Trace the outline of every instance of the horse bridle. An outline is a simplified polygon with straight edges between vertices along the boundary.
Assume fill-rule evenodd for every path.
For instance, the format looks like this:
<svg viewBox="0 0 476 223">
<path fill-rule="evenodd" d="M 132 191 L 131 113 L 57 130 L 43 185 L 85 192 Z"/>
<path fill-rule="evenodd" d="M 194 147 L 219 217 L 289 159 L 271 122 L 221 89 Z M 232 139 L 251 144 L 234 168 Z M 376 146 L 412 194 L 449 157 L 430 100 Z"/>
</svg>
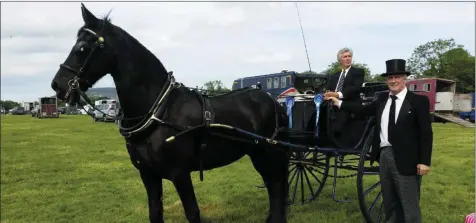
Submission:
<svg viewBox="0 0 476 223">
<path fill-rule="evenodd" d="M 157 121 L 164 123 L 166 123 L 154 115 L 163 103 L 164 99 L 168 96 L 173 88 L 181 87 L 181 84 L 175 82 L 175 78 L 173 76 L 173 72 L 168 72 L 166 83 L 155 102 L 151 109 L 145 114 L 137 117 L 129 118 L 121 118 L 113 117 L 116 120 L 133 120 L 142 119 L 146 116 L 151 115 L 144 123 L 144 119 L 135 126 L 127 128 L 122 127 L 119 121 L 119 126 L 121 133 L 126 137 L 130 136 L 131 134 L 139 132 L 151 125 L 152 122 Z M 60 64 L 60 67 L 72 72 L 76 74 L 72 79 L 68 81 L 68 89 L 65 95 L 65 99 L 67 100 L 72 92 L 75 91 L 79 92 L 80 96 L 95 110 L 107 116 L 111 117 L 98 109 L 93 105 L 91 101 L 88 97 L 80 88 L 80 78 L 84 73 L 87 66 L 94 52 L 99 48 L 103 48 L 105 41 L 103 37 L 92 30 L 87 28 L 82 28 L 81 31 L 85 31 L 95 36 L 96 40 L 93 45 L 89 54 L 83 63 L 79 70 L 77 70 L 70 66 L 64 63 Z M 91 45 L 85 41 L 81 41 L 74 46 L 76 47 L 80 47 L 80 52 L 84 51 L 84 46 Z M 85 84 L 89 84 L 87 80 L 85 80 Z"/>
<path fill-rule="evenodd" d="M 94 52 L 99 48 L 103 48 L 104 46 L 104 38 L 92 30 L 87 28 L 82 28 L 83 29 L 80 31 L 85 31 L 95 36 L 97 40 L 93 43 L 93 47 L 91 47 L 91 50 L 89 54 L 83 63 L 79 70 L 77 70 L 72 67 L 71 66 L 64 63 L 60 64 L 60 67 L 72 72 L 76 74 L 75 75 L 72 79 L 68 81 L 68 90 L 65 95 L 65 99 L 68 99 L 72 91 L 79 91 L 80 95 L 84 97 L 85 93 L 81 91 L 80 86 L 80 79 L 84 72 Z M 84 51 L 84 46 L 90 44 L 85 41 L 79 41 L 81 42 L 77 43 L 75 47 L 80 47 L 79 49 L 81 52 Z M 84 83 L 88 83 L 87 79 Z"/>
</svg>

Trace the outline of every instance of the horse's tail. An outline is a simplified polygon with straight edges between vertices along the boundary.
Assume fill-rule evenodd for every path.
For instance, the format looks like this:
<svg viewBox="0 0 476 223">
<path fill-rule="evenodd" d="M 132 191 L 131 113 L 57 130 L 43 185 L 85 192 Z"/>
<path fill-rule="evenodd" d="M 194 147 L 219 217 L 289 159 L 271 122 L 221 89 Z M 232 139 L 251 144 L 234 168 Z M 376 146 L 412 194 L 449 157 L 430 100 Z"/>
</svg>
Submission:
<svg viewBox="0 0 476 223">
<path fill-rule="evenodd" d="M 270 96 L 273 101 L 275 109 L 275 120 L 276 124 L 274 138 L 281 140 L 287 141 L 287 137 L 285 131 L 288 127 L 288 122 L 289 122 L 285 107 L 284 107 L 274 98 Z M 289 174 L 288 168 L 289 158 L 290 158 L 287 149 L 282 148 L 280 149 L 284 149 L 284 157 L 285 157 L 282 168 L 282 178 L 285 182 L 283 184 L 284 187 L 281 195 L 284 203 L 287 204 L 288 202 L 289 186 L 288 182 Z M 284 213 L 286 219 L 289 212 L 289 206 L 284 208 Z"/>
<path fill-rule="evenodd" d="M 288 124 L 288 120 L 285 108 L 276 100 L 278 99 L 273 98 L 271 95 L 267 94 L 272 102 L 274 106 L 274 115 L 275 127 L 275 131 L 272 137 L 273 139 L 276 138 L 281 138 L 279 133 L 283 132 L 281 131 L 287 128 Z"/>
<path fill-rule="evenodd" d="M 276 100 L 274 99 L 275 106 L 276 122 L 276 128 L 287 128 L 288 124 L 288 120 L 285 108 Z"/>
</svg>

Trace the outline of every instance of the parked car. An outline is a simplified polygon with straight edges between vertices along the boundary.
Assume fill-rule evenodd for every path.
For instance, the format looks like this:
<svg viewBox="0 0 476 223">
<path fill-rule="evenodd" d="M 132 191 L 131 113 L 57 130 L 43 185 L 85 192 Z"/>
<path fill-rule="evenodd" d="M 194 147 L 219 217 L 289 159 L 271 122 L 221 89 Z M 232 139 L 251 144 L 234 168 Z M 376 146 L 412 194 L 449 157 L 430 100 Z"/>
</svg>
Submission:
<svg viewBox="0 0 476 223">
<path fill-rule="evenodd" d="M 26 112 L 24 107 L 16 107 L 12 109 L 11 108 L 10 113 L 13 115 L 25 115 L 26 113 Z"/>
<path fill-rule="evenodd" d="M 60 114 L 66 114 L 66 107 L 58 107 L 57 109 L 57 113 Z"/>
<path fill-rule="evenodd" d="M 96 110 L 93 110 L 93 116 L 92 114 L 93 120 L 93 121 L 97 122 L 98 121 L 105 121 L 103 122 L 111 121 L 115 122 L 115 118 L 117 113 L 117 108 L 115 104 L 100 104 L 102 105 L 98 105 L 94 106 L 99 110 L 102 112 L 100 112 Z"/>
</svg>

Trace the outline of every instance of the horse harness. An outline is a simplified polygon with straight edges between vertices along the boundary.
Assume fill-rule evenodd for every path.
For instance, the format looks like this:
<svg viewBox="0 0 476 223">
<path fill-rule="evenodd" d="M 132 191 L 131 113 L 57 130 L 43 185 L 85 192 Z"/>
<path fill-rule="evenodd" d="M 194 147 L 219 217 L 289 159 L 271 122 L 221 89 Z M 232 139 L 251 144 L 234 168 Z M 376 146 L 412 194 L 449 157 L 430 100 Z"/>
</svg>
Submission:
<svg viewBox="0 0 476 223">
<path fill-rule="evenodd" d="M 176 82 L 172 71 L 168 72 L 166 82 L 159 95 L 150 110 L 145 114 L 138 117 L 128 118 L 113 118 L 119 121 L 119 132 L 126 139 L 131 137 L 146 130 L 154 123 L 159 123 L 159 125 L 166 125 L 182 132 L 170 138 L 174 138 L 197 129 L 204 128 L 204 130 L 201 134 L 200 146 L 198 147 L 198 151 L 200 176 L 200 180 L 203 181 L 203 172 L 202 153 L 207 145 L 208 136 L 210 132 L 210 125 L 214 123 L 214 113 L 209 101 L 209 96 L 202 94 L 195 89 L 193 90 L 197 95 L 200 100 L 202 105 L 203 123 L 197 126 L 189 126 L 165 122 L 160 118 L 165 114 L 166 106 L 168 100 L 171 92 L 175 89 L 180 88 L 182 85 Z M 84 52 L 84 46 L 92 48 L 79 70 L 63 63 L 59 66 L 76 74 L 69 82 L 68 80 L 68 90 L 65 95 L 66 100 L 73 92 L 77 91 L 82 98 L 95 110 L 109 116 L 95 107 L 87 95 L 80 88 L 80 81 L 94 52 L 99 48 L 104 48 L 104 38 L 88 28 L 82 28 L 82 31 L 88 32 L 96 37 L 96 41 L 91 45 L 84 41 L 80 41 L 75 47 L 76 51 Z M 121 120 L 137 120 L 142 119 L 139 123 L 132 127 L 125 128 L 121 124 Z M 130 157 L 133 159 L 133 164 L 137 169 L 141 168 L 140 162 L 133 150 Z M 278 117 L 276 117 L 276 129 L 271 139 L 275 138 L 281 128 L 278 128 Z M 231 136 L 226 136 L 222 135 L 222 137 L 249 142 L 254 140 L 244 140 Z M 86 79 L 85 84 L 90 85 Z M 257 143 L 255 139 L 253 143 Z"/>
</svg>

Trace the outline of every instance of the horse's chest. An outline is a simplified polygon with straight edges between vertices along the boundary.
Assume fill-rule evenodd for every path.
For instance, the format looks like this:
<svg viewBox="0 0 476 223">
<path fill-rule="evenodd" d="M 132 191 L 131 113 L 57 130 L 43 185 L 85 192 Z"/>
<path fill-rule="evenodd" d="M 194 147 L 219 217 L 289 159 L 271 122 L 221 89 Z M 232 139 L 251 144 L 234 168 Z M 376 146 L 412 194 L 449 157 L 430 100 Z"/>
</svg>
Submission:
<svg viewBox="0 0 476 223">
<path fill-rule="evenodd" d="M 152 143 L 148 142 L 144 142 L 146 143 L 126 143 L 126 147 L 128 151 L 131 161 L 135 167 L 139 169 L 145 167 L 149 167 L 156 166 L 156 165 L 158 161 L 156 157 L 158 156 L 154 155 L 153 147 Z"/>
</svg>

